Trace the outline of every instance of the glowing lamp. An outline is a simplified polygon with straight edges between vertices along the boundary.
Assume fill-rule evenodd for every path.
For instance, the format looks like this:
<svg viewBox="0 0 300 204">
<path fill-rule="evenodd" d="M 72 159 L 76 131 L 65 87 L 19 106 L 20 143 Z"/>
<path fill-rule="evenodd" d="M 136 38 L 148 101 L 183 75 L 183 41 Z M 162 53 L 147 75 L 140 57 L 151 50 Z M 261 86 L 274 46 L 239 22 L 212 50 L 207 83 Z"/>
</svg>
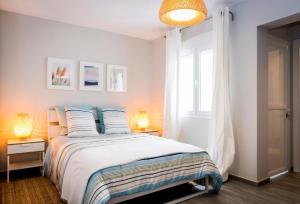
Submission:
<svg viewBox="0 0 300 204">
<path fill-rule="evenodd" d="M 32 130 L 32 121 L 29 115 L 30 114 L 24 113 L 18 113 L 14 125 L 14 133 L 16 137 L 21 138 L 27 138 L 31 136 Z"/>
<path fill-rule="evenodd" d="M 187 26 L 191 26 L 201 22 L 204 21 L 207 16 L 207 8 L 204 2 L 204 0 L 164 0 L 160 8 L 159 15 L 161 21 L 166 24 L 173 26 L 180 26 L 178 27 Z"/>
<path fill-rule="evenodd" d="M 146 111 L 140 111 L 137 115 L 137 125 L 140 130 L 146 130 L 144 129 L 148 128 L 149 124 L 149 120 L 148 115 Z"/>
</svg>

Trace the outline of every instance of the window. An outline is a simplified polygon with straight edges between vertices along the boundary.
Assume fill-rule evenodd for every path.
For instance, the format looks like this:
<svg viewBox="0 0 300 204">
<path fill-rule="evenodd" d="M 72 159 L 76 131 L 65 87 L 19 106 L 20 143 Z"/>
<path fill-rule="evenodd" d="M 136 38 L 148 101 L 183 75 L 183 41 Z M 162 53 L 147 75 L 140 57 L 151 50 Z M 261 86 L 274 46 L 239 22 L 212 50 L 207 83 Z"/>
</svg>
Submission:
<svg viewBox="0 0 300 204">
<path fill-rule="evenodd" d="M 179 83 L 180 103 L 180 110 L 184 112 L 188 112 L 191 113 L 194 109 L 194 55 L 192 54 L 189 54 L 182 56 L 180 60 Z"/>
<path fill-rule="evenodd" d="M 202 112 L 210 112 L 211 110 L 212 96 L 213 91 L 212 89 L 213 83 L 212 85 L 213 76 L 213 72 L 212 74 L 213 68 L 213 53 L 212 49 L 208 50 L 200 51 L 199 56 L 199 69 L 200 77 L 199 75 L 200 80 L 200 84 L 199 105 L 199 111 Z"/>
<path fill-rule="evenodd" d="M 207 115 L 211 111 L 213 79 L 213 51 L 211 48 L 201 49 L 198 48 L 190 50 L 181 56 L 180 60 L 179 83 L 179 93 L 180 111 L 188 115 L 196 115 L 194 116 Z"/>
</svg>

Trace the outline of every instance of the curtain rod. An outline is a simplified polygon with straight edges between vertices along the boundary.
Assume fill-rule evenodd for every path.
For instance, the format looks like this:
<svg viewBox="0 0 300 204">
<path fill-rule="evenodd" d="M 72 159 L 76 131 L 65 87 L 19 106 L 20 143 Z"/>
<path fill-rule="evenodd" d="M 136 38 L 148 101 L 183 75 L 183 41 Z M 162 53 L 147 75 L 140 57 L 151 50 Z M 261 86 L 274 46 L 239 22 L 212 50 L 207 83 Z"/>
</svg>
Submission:
<svg viewBox="0 0 300 204">
<path fill-rule="evenodd" d="M 231 11 L 229 11 L 229 13 L 231 16 L 231 20 L 234 21 L 234 13 Z M 179 30 L 181 32 L 186 29 L 190 28 L 192 26 L 186 26 L 188 27 L 184 27 Z M 212 17 L 209 17 L 204 20 L 205 21 L 212 19 Z M 166 38 L 166 35 L 162 36 L 165 38 Z"/>
</svg>

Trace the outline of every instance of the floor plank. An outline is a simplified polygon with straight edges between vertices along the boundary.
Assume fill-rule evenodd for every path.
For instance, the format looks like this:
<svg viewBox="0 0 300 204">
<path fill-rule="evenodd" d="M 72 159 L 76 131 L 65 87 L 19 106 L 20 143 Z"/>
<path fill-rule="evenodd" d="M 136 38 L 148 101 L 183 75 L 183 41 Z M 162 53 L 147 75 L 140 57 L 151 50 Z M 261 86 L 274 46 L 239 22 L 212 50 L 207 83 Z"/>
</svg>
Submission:
<svg viewBox="0 0 300 204">
<path fill-rule="evenodd" d="M 237 203 L 258 204 L 268 203 L 277 204 L 293 204 L 300 203 L 300 173 L 289 173 L 273 181 L 269 184 L 260 187 L 256 187 L 236 180 L 231 180 L 223 185 L 220 193 L 216 195 L 214 194 L 205 195 L 186 201 L 185 204 L 207 204 L 211 203 L 218 204 L 228 204 Z M 61 204 L 58 192 L 53 184 L 45 177 L 40 176 L 36 168 L 35 170 L 25 170 L 12 172 L 12 181 L 7 185 L 4 174 L 0 178 L 0 203 L 7 204 L 53 204 Z M 189 185 L 180 185 L 182 186 L 176 187 L 126 202 L 123 204 L 136 204 L 145 203 L 158 204 L 192 193 L 194 189 Z"/>
</svg>

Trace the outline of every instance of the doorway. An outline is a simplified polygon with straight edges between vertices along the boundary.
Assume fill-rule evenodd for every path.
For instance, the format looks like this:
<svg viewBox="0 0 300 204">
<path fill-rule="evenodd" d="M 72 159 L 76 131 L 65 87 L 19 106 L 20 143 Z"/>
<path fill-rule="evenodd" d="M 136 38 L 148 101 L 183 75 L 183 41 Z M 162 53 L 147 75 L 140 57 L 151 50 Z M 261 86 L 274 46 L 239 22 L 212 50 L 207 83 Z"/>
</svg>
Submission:
<svg viewBox="0 0 300 204">
<path fill-rule="evenodd" d="M 267 136 L 268 176 L 272 177 L 273 176 L 289 170 L 290 168 L 290 157 L 291 159 L 290 150 L 290 141 L 291 137 L 290 122 L 290 85 L 290 66 L 289 59 L 290 55 L 289 48 L 290 50 L 289 42 L 275 37 L 269 34 L 267 38 L 267 55 L 268 85 L 267 91 L 268 93 L 268 111 L 267 115 L 268 119 L 267 128 Z"/>
<path fill-rule="evenodd" d="M 263 180 L 290 171 L 300 172 L 300 15 L 297 17 L 293 16 L 291 23 L 288 18 L 279 20 L 259 27 L 258 31 L 258 118 L 258 179 Z"/>
<path fill-rule="evenodd" d="M 300 172 L 300 38 L 292 41 L 292 51 L 293 53 L 292 58 L 293 68 L 292 66 L 293 72 L 293 103 L 293 113 L 294 111 L 293 120 L 293 137 L 292 155 L 293 155 L 292 159 L 292 163 L 293 171 L 298 172 Z"/>
</svg>

